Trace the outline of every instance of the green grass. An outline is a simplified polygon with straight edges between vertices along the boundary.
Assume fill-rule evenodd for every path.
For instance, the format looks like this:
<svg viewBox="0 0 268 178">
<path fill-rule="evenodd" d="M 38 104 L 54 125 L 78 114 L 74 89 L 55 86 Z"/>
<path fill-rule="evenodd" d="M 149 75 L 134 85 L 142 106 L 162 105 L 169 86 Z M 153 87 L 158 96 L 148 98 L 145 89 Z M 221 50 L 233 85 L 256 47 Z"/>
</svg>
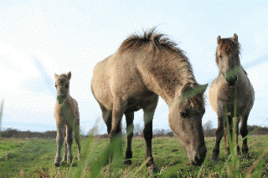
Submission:
<svg viewBox="0 0 268 178">
<path fill-rule="evenodd" d="M 60 169 L 53 166 L 54 157 L 56 152 L 56 141 L 52 139 L 4 139 L 0 140 L 0 177 L 81 177 L 79 176 L 88 177 L 147 177 L 148 175 L 144 164 L 145 158 L 145 142 L 143 138 L 133 138 L 133 164 L 129 166 L 123 164 L 123 161 L 114 161 L 111 165 L 103 166 L 102 158 L 106 156 L 104 151 L 107 147 L 109 143 L 108 139 L 89 138 L 89 142 L 82 140 L 82 154 L 81 161 L 74 160 L 76 166 L 72 167 L 67 164 L 61 164 Z M 160 177 L 225 177 L 239 177 L 245 177 L 253 169 L 254 163 L 258 163 L 256 167 L 252 172 L 251 177 L 268 177 L 268 157 L 265 151 L 267 150 L 268 136 L 249 136 L 248 142 L 251 159 L 243 160 L 238 156 L 239 164 L 238 170 L 239 174 L 236 176 L 232 176 L 233 165 L 232 158 L 228 159 L 224 152 L 224 141 L 221 142 L 221 150 L 218 162 L 209 161 L 216 138 L 206 138 L 206 143 L 208 150 L 207 157 L 204 163 L 201 167 L 189 165 L 186 153 L 180 144 L 177 138 L 153 138 L 153 151 L 154 161 L 161 171 L 157 175 Z M 77 152 L 76 145 L 74 142 L 73 147 L 73 155 L 76 156 Z M 239 142 L 241 146 L 241 138 Z"/>
</svg>

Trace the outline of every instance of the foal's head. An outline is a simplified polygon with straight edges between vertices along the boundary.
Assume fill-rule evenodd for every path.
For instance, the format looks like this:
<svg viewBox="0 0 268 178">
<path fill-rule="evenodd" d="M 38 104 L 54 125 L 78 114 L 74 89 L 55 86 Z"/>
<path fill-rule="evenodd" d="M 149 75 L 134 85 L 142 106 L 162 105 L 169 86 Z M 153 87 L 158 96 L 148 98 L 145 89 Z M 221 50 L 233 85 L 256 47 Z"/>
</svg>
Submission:
<svg viewBox="0 0 268 178">
<path fill-rule="evenodd" d="M 55 80 L 55 85 L 57 92 L 57 100 L 59 104 L 62 104 L 66 98 L 69 93 L 69 83 L 71 76 L 71 72 L 68 72 L 66 76 L 66 74 L 62 74 L 60 75 L 54 74 Z"/>
<path fill-rule="evenodd" d="M 169 124 L 172 130 L 176 135 L 185 149 L 188 157 L 191 163 L 195 165 L 199 165 L 202 164 L 206 156 L 207 149 L 204 141 L 204 137 L 202 125 L 202 118 L 205 111 L 203 94 L 207 87 L 207 85 L 194 85 L 190 83 L 186 83 L 182 88 L 178 95 L 169 108 Z"/>
<path fill-rule="evenodd" d="M 216 60 L 217 64 L 220 69 L 220 73 L 224 76 L 228 86 L 234 86 L 238 78 L 237 79 L 237 74 L 239 73 L 241 68 L 240 65 L 239 55 L 240 51 L 240 46 L 238 42 L 238 37 L 235 33 L 232 38 L 223 38 L 222 40 L 220 36 L 218 36 L 217 41 L 218 45 L 216 51 Z"/>
</svg>

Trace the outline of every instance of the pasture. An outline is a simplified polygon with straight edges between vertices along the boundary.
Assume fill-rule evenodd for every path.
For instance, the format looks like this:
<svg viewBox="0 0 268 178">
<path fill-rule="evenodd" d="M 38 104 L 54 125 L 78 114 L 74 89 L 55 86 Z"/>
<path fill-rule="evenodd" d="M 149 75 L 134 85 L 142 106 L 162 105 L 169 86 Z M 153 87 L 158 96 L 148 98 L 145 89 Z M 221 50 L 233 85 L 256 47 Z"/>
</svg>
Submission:
<svg viewBox="0 0 268 178">
<path fill-rule="evenodd" d="M 54 157 L 57 149 L 55 139 L 0 139 L 0 177 L 148 177 L 148 173 L 145 164 L 145 142 L 143 138 L 133 138 L 133 164 L 129 166 L 123 164 L 124 159 L 115 159 L 110 166 L 102 166 L 102 162 L 101 158 L 105 157 L 105 149 L 109 143 L 109 139 L 102 139 L 90 137 L 87 139 L 82 139 L 82 156 L 79 162 L 75 158 L 73 167 L 67 164 L 63 164 L 58 168 L 53 166 Z M 208 149 L 206 158 L 202 166 L 194 166 L 190 165 L 185 151 L 180 144 L 178 139 L 174 137 L 170 138 L 165 137 L 153 139 L 153 150 L 154 160 L 160 171 L 160 172 L 154 176 L 161 177 L 268 177 L 268 159 L 267 150 L 268 136 L 249 136 L 248 140 L 250 159 L 246 160 L 242 160 L 240 155 L 236 160 L 234 156 L 227 157 L 224 152 L 224 142 L 220 143 L 221 150 L 218 163 L 208 160 L 212 153 L 212 149 L 215 142 L 215 137 L 204 138 Z M 73 145 L 73 155 L 78 154 L 75 142 Z M 126 137 L 124 143 L 124 150 L 126 147 Z M 241 145 L 241 138 L 239 142 Z"/>
</svg>

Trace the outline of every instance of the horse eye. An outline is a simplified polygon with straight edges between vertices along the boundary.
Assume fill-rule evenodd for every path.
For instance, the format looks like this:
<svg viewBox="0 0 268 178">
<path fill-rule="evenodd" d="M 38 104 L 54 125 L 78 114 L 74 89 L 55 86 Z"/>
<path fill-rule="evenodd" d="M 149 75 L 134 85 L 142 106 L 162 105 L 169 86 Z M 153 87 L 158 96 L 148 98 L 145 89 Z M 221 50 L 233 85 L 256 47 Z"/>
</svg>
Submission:
<svg viewBox="0 0 268 178">
<path fill-rule="evenodd" d="M 70 87 L 69 86 L 69 84 L 66 84 L 66 88 Z"/>
<path fill-rule="evenodd" d="M 57 87 L 57 85 L 55 84 L 56 89 Z"/>
<path fill-rule="evenodd" d="M 222 55 L 219 55 L 219 58 L 222 59 Z"/>
<path fill-rule="evenodd" d="M 180 115 L 184 118 L 186 118 L 188 115 L 188 113 L 186 112 L 180 112 Z"/>
</svg>

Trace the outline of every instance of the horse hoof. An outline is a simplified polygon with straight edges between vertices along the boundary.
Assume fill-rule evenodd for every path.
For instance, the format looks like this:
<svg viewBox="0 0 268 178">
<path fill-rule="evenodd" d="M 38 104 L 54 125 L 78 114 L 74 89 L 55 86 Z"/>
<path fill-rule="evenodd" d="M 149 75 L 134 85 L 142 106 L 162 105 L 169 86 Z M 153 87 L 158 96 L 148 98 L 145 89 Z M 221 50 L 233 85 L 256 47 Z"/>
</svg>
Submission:
<svg viewBox="0 0 268 178">
<path fill-rule="evenodd" d="M 59 167 L 60 165 L 60 163 L 55 163 L 53 164 L 55 167 Z"/>
<path fill-rule="evenodd" d="M 218 157 L 216 156 L 211 156 L 210 159 L 212 161 L 218 161 Z"/>
<path fill-rule="evenodd" d="M 130 160 L 125 160 L 124 163 L 126 165 L 131 165 L 132 163 L 132 161 Z"/>
<path fill-rule="evenodd" d="M 250 159 L 250 155 L 248 154 L 243 154 L 242 156 L 242 160 L 245 160 Z"/>
<path fill-rule="evenodd" d="M 156 165 L 152 165 L 148 167 L 147 166 L 147 171 L 150 173 L 158 173 L 159 171 L 158 167 Z"/>
</svg>

